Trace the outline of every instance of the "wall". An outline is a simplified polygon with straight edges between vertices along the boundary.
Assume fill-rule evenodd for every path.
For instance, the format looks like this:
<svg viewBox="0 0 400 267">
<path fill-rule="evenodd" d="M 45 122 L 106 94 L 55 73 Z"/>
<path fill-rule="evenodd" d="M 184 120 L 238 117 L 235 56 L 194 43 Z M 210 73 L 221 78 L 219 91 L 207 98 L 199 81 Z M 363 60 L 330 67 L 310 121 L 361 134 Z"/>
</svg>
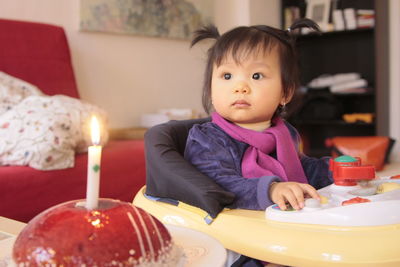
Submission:
<svg viewBox="0 0 400 267">
<path fill-rule="evenodd" d="M 250 25 L 264 24 L 275 27 L 280 28 L 281 24 L 281 15 L 280 11 L 281 7 L 281 1 L 252 0 L 248 0 L 251 1 L 250 10 Z"/>
<path fill-rule="evenodd" d="M 79 0 L 0 0 L 0 18 L 6 18 L 42 22 L 55 24 L 65 27 L 71 48 L 73 62 L 81 97 L 86 100 L 102 107 L 109 113 L 111 127 L 127 127 L 139 124 L 140 114 L 154 112 L 162 108 L 192 108 L 202 111 L 201 102 L 201 89 L 205 52 L 207 48 L 205 44 L 189 49 L 189 41 L 142 37 L 138 36 L 83 32 L 79 31 Z M 279 0 L 217 0 L 215 9 L 216 23 L 223 31 L 239 24 L 249 24 L 256 20 L 260 23 L 271 23 L 279 26 Z M 233 9 L 231 13 L 226 7 Z M 258 14 L 249 14 L 256 11 Z"/>
<path fill-rule="evenodd" d="M 244 25 L 251 25 L 264 24 L 275 27 L 280 27 L 280 0 L 215 0 L 215 22 L 221 32 L 223 32 L 237 26 Z"/>
<path fill-rule="evenodd" d="M 389 120 L 389 133 L 392 138 L 396 139 L 396 143 L 390 158 L 394 161 L 400 162 L 400 123 L 399 119 L 400 109 L 400 49 L 400 34 L 399 30 L 400 26 L 400 1 L 396 0 L 389 0 L 389 55 L 390 53 L 389 61 L 389 65 L 390 71 L 389 76 L 390 78 L 389 85 L 391 89 L 390 92 L 390 107 L 389 111 L 390 115 Z"/>
</svg>

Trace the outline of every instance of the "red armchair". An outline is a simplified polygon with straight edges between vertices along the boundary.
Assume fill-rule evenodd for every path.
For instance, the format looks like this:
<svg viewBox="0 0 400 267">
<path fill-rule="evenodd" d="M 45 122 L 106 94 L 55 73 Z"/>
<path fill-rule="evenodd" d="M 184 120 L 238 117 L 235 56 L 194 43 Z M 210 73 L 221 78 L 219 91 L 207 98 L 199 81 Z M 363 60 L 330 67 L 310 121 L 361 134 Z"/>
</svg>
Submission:
<svg viewBox="0 0 400 267">
<path fill-rule="evenodd" d="M 73 97 L 80 98 L 76 83 L 72 65 L 68 43 L 63 28 L 46 24 L 0 19 L 0 70 L 37 86 L 45 93 L 49 95 L 62 94 Z M 41 171 L 24 166 L 0 166 L 0 216 L 26 222 L 42 211 L 52 206 L 69 200 L 85 198 L 86 190 L 87 154 L 78 154 L 75 158 L 75 167 L 63 170 Z M 144 140 L 112 140 L 103 148 L 101 174 L 100 197 L 113 198 L 131 202 L 136 193 L 145 183 Z"/>
</svg>

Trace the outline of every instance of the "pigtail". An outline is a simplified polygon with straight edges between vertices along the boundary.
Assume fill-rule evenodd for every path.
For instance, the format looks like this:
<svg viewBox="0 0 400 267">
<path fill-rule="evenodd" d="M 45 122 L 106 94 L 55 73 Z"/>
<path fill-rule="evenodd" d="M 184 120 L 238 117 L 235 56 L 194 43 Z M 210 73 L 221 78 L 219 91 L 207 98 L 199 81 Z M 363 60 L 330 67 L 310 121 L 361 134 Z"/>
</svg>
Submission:
<svg viewBox="0 0 400 267">
<path fill-rule="evenodd" d="M 197 43 L 202 40 L 210 38 L 211 39 L 218 39 L 220 36 L 218 29 L 213 25 L 207 25 L 209 26 L 204 26 L 204 27 L 194 32 L 194 37 L 191 43 L 191 46 L 189 47 L 192 47 Z"/>
<path fill-rule="evenodd" d="M 318 24 L 312 20 L 307 18 L 301 18 L 303 19 L 298 19 L 294 21 L 292 25 L 287 29 L 287 33 L 289 33 L 291 34 L 294 30 L 303 28 L 307 28 L 311 30 L 315 30 L 313 31 L 317 33 L 322 33 Z"/>
<path fill-rule="evenodd" d="M 208 50 L 207 54 L 208 54 L 207 64 L 206 66 L 205 77 L 203 86 L 202 103 L 205 110 L 209 115 L 212 108 L 211 97 L 211 81 L 213 66 L 215 58 L 214 55 L 215 51 L 215 42 Z M 193 33 L 193 39 L 191 43 L 190 47 L 192 47 L 200 41 L 207 39 L 213 39 L 217 40 L 221 38 L 218 29 L 214 25 L 210 24 L 201 28 L 197 30 Z"/>
</svg>

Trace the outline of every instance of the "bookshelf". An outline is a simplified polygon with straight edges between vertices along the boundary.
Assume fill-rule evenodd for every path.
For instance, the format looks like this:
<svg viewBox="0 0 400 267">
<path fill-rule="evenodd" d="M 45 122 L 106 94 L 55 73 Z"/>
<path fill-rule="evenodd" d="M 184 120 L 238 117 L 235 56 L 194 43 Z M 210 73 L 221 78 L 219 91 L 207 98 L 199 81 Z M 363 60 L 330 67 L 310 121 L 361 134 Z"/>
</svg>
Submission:
<svg viewBox="0 0 400 267">
<path fill-rule="evenodd" d="M 326 139 L 335 136 L 369 136 L 378 134 L 377 119 L 377 91 L 376 86 L 377 82 L 376 67 L 376 27 L 367 27 L 335 31 L 331 24 L 332 31 L 323 32 L 321 35 L 313 34 L 298 35 L 297 42 L 300 60 L 301 82 L 303 88 L 300 101 L 295 104 L 295 111 L 287 118 L 299 131 L 303 140 L 305 153 L 311 156 L 318 157 L 330 155 L 330 149 L 325 146 Z M 367 81 L 364 93 L 332 93 L 329 88 L 319 89 L 311 89 L 307 87 L 311 80 L 325 74 L 335 75 L 341 73 L 359 73 L 361 77 Z M 375 10 L 375 0 L 342 0 L 338 1 L 332 0 L 331 9 L 342 9 L 353 8 L 356 14 L 358 9 L 369 10 Z M 304 18 L 307 7 L 307 2 L 303 0 L 282 0 L 282 29 L 288 25 L 287 16 L 288 8 L 296 7 L 295 13 Z M 374 120 L 370 122 L 358 121 L 351 123 L 344 121 L 343 114 L 364 113 L 373 114 Z M 332 15 L 328 20 L 332 23 Z"/>
</svg>

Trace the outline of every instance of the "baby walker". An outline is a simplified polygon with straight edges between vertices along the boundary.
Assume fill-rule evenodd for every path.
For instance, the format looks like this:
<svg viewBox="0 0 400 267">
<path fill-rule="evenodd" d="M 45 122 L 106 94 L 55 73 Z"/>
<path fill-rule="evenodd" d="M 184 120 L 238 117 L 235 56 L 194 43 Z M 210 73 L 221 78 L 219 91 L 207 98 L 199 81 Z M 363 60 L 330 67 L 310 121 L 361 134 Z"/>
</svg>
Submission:
<svg viewBox="0 0 400 267">
<path fill-rule="evenodd" d="M 231 210 L 226 209 L 217 216 L 212 223 L 208 224 L 204 222 L 204 211 L 192 206 L 182 203 L 177 206 L 152 200 L 144 196 L 145 188 L 138 192 L 134 200 L 134 204 L 144 209 L 155 216 L 164 223 L 182 226 L 201 231 L 219 240 L 226 248 L 247 256 L 270 262 L 293 266 L 400 266 L 400 179 L 393 179 L 396 177 L 375 178 L 375 171 L 373 166 L 361 165 L 361 159 L 347 156 L 342 156 L 330 161 L 330 169 L 333 174 L 334 184 L 328 186 L 318 190 L 322 200 L 306 199 L 304 209 L 297 211 L 289 207 L 284 212 L 276 205 L 269 206 L 265 212 L 239 209 Z"/>
</svg>

